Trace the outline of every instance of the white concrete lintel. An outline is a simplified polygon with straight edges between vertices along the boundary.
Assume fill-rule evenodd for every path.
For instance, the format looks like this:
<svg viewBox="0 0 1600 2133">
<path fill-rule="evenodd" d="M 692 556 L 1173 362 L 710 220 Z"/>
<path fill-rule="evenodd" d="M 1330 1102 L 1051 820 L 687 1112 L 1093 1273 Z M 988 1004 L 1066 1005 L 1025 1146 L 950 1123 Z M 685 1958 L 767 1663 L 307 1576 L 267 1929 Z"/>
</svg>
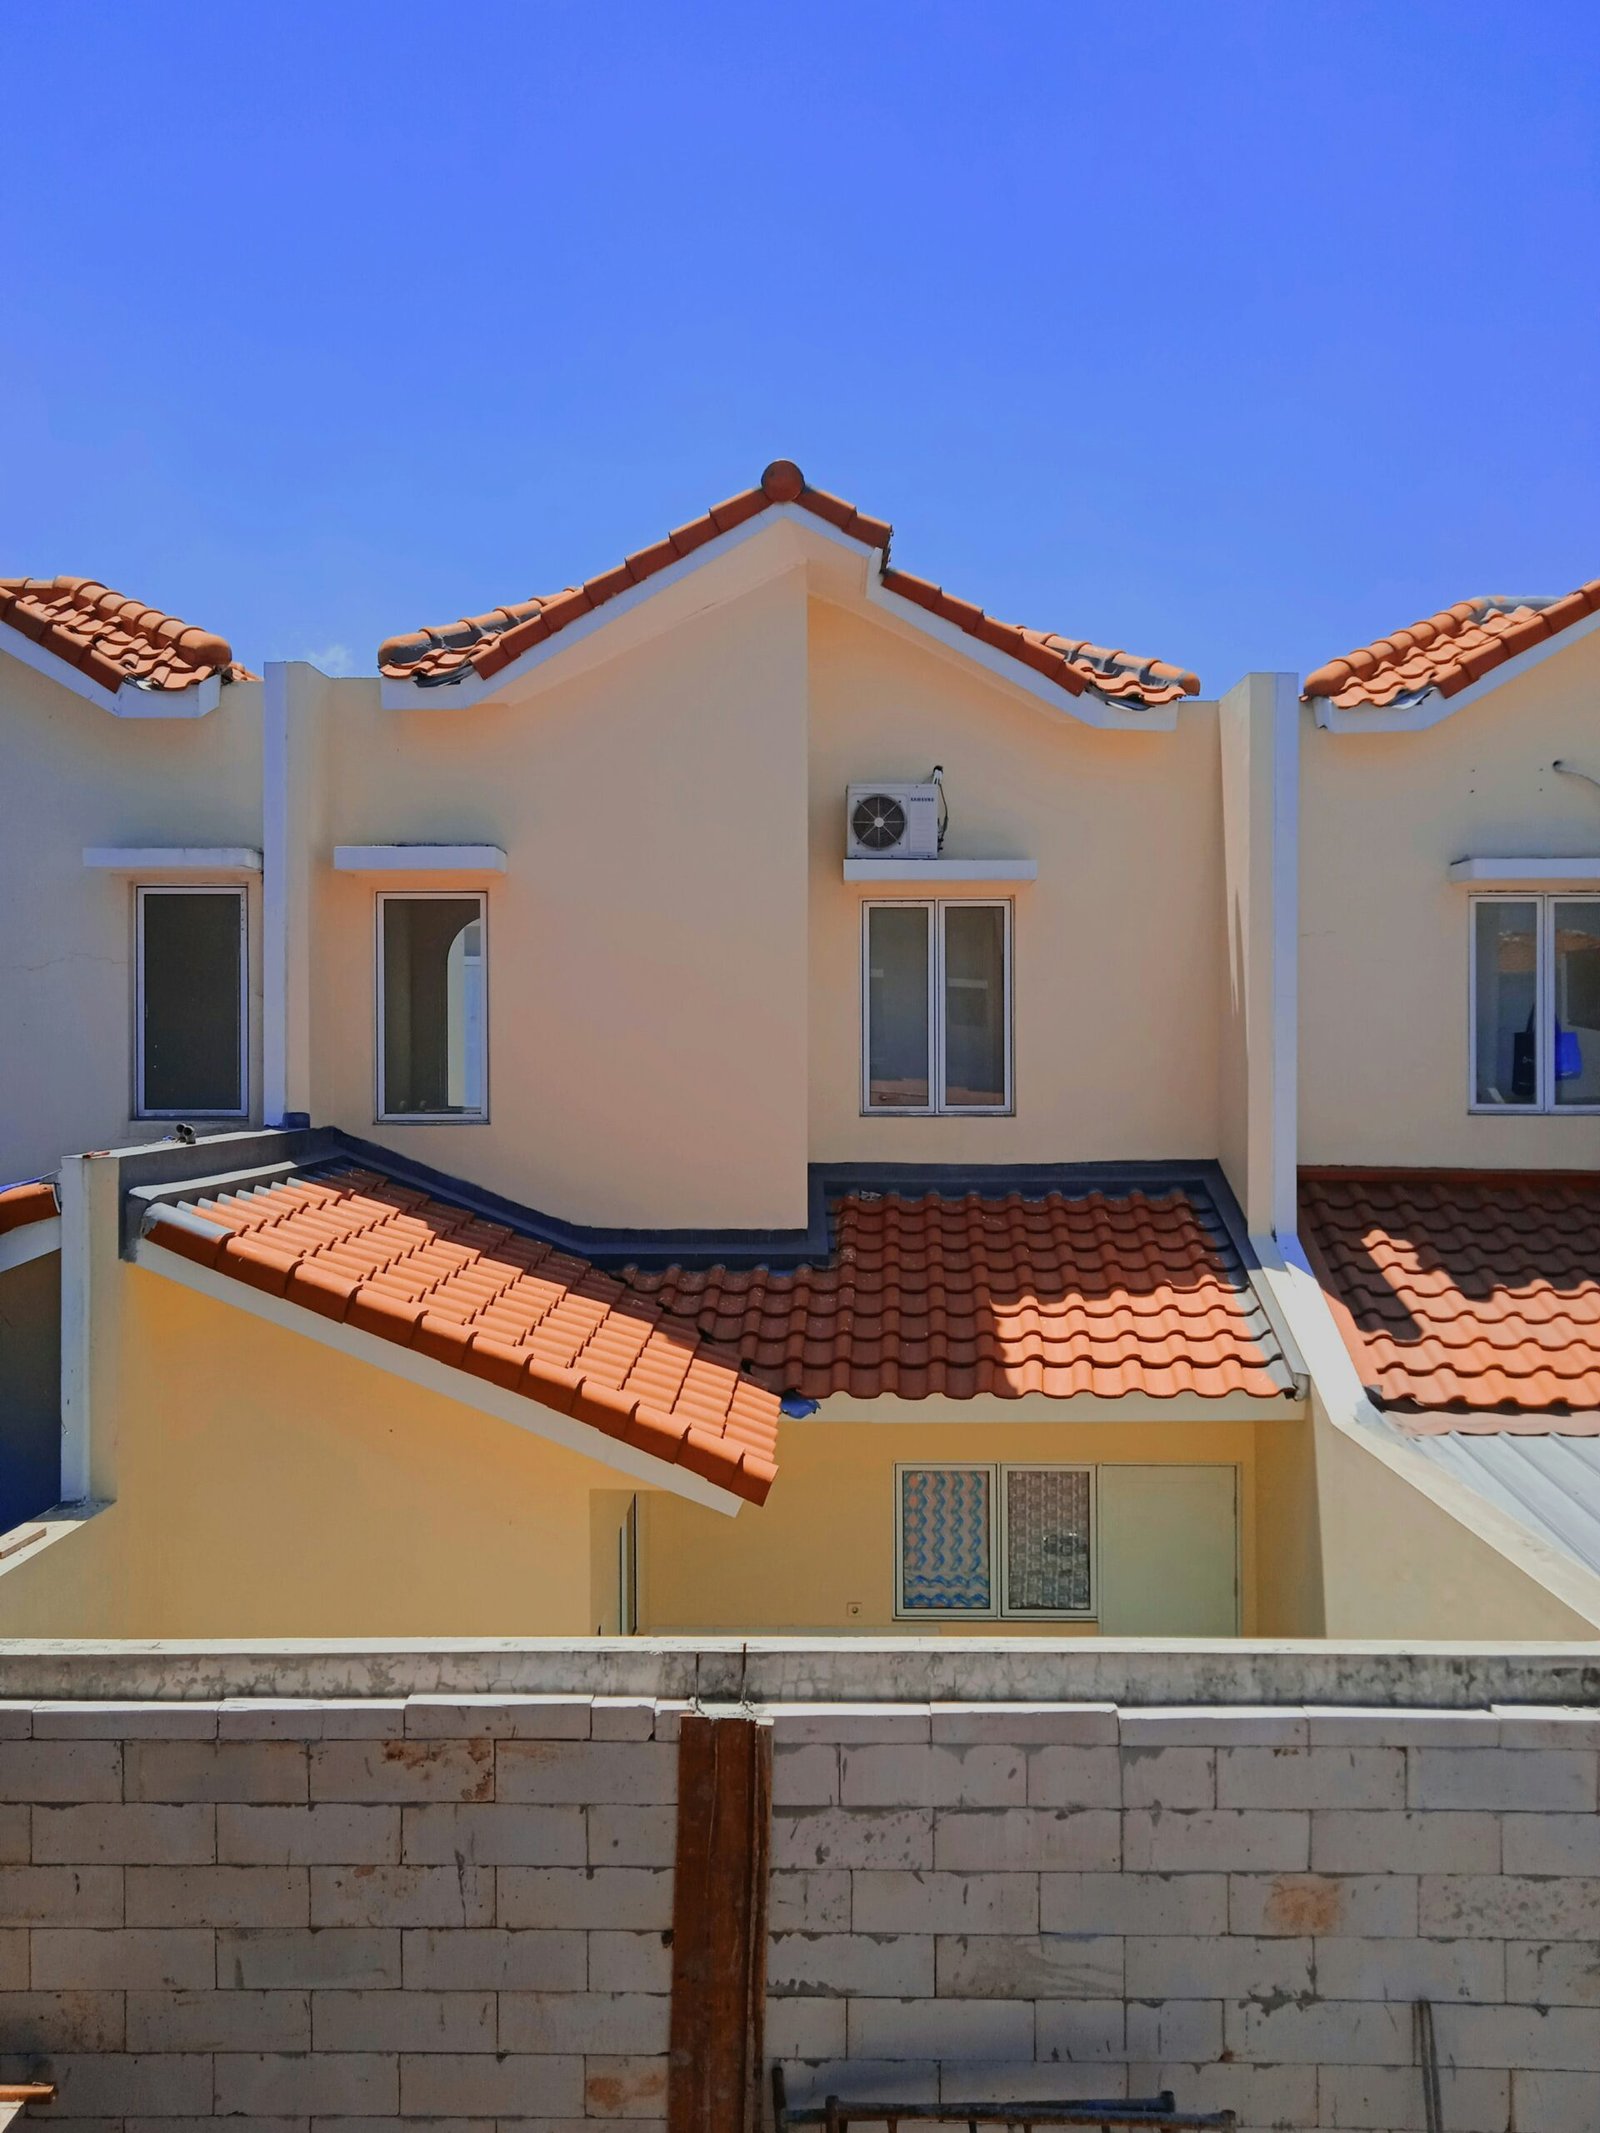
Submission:
<svg viewBox="0 0 1600 2133">
<path fill-rule="evenodd" d="M 228 1306 L 251 1313 L 283 1329 L 314 1340 L 454 1402 L 476 1409 L 646 1485 L 734 1516 L 744 1501 L 683 1467 L 653 1458 L 591 1426 L 468 1373 L 270 1294 L 163 1248 L 149 1237 L 139 1237 L 132 1250 L 134 1264 Z"/>
<path fill-rule="evenodd" d="M 1339 709 L 1327 698 L 1309 698 L 1318 727 L 1336 733 L 1385 734 L 1426 730 L 1474 704 L 1600 628 L 1600 611 L 1596 611 L 1489 671 L 1478 681 L 1447 699 L 1432 690 L 1407 707 Z"/>
<path fill-rule="evenodd" d="M 134 875 L 204 874 L 209 876 L 232 875 L 260 875 L 263 855 L 259 849 L 235 847 L 149 846 L 132 847 L 84 847 L 83 862 L 85 868 Z"/>
<path fill-rule="evenodd" d="M 870 859 L 853 858 L 844 860 L 844 879 L 849 882 L 876 883 L 920 882 L 946 886 L 957 883 L 1027 882 L 1037 879 L 1037 862 L 1025 859 L 971 859 L 941 858 L 928 860 Z"/>
<path fill-rule="evenodd" d="M 474 877 L 508 870 L 504 848 L 489 844 L 449 844 L 416 842 L 367 845 L 341 845 L 334 847 L 333 864 L 335 871 L 366 874 L 457 874 Z"/>
<path fill-rule="evenodd" d="M 1088 1423 L 1097 1424 L 1161 1423 L 1180 1428 L 1223 1422 L 1296 1422 L 1307 1414 L 1304 1397 L 1261 1397 L 1240 1393 L 1214 1397 L 1182 1396 L 1164 1399 L 1138 1393 L 1109 1398 L 1085 1393 L 1063 1398 L 1034 1393 L 1016 1398 L 918 1400 L 885 1395 L 870 1400 L 835 1394 L 822 1399 L 815 1416 L 785 1424 L 790 1429 L 837 1422 L 942 1427 L 953 1424 L 978 1429 Z"/>
<path fill-rule="evenodd" d="M 62 1228 L 60 1217 L 56 1216 L 32 1222 L 0 1234 L 0 1274 L 61 1249 Z"/>
<path fill-rule="evenodd" d="M 1553 883 L 1591 886 L 1600 885 L 1600 853 L 1568 856 L 1479 856 L 1463 858 L 1451 863 L 1448 871 L 1451 882 L 1474 884 L 1519 885 L 1526 883 Z"/>
</svg>

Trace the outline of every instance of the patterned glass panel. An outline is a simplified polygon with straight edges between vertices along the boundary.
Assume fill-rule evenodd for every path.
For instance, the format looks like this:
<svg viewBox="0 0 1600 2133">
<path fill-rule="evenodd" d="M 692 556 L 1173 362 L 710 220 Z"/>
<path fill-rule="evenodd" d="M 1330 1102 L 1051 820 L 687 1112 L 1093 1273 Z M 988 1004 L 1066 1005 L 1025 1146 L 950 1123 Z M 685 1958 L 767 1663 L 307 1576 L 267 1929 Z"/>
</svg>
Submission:
<svg viewBox="0 0 1600 2133">
<path fill-rule="evenodd" d="M 992 1606 L 991 1547 L 991 1476 L 988 1470 L 912 1469 L 901 1474 L 902 1592 L 904 1611 L 989 1611 Z"/>
<path fill-rule="evenodd" d="M 1009 1468 L 1005 1471 L 1007 1548 L 1005 1602 L 1007 1612 L 1087 1612 L 1091 1604 L 1090 1547 L 1091 1510 L 1090 1475 L 1082 1470 Z"/>
</svg>

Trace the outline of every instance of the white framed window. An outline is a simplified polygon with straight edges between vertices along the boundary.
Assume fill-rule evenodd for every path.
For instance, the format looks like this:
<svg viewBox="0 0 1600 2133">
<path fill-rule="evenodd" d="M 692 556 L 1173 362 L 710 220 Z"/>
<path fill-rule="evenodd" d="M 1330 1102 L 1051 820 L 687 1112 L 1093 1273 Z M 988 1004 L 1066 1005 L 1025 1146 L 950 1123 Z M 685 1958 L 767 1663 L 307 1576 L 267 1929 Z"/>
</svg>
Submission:
<svg viewBox="0 0 1600 2133">
<path fill-rule="evenodd" d="M 1097 1612 L 1094 1468 L 1085 1465 L 960 1462 L 896 1465 L 896 1616 L 904 1619 L 957 1615 L 970 1619 L 1092 1620 Z"/>
<path fill-rule="evenodd" d="M 247 903 L 242 888 L 151 886 L 136 890 L 134 1115 L 149 1118 L 238 1118 L 248 1115 L 247 1042 L 248 1016 Z"/>
<path fill-rule="evenodd" d="M 480 1121 L 487 1118 L 487 904 L 485 895 L 401 891 L 378 894 L 376 930 L 376 1108 L 379 1121 Z"/>
<path fill-rule="evenodd" d="M 1012 1110 L 1012 908 L 1008 902 L 897 899 L 864 902 L 862 925 L 862 1112 L 873 1114 L 1006 1114 Z"/>
<path fill-rule="evenodd" d="M 1475 1112 L 1588 1113 L 1600 1111 L 1600 896 L 1519 895 L 1471 897 L 1469 1109 Z"/>
</svg>

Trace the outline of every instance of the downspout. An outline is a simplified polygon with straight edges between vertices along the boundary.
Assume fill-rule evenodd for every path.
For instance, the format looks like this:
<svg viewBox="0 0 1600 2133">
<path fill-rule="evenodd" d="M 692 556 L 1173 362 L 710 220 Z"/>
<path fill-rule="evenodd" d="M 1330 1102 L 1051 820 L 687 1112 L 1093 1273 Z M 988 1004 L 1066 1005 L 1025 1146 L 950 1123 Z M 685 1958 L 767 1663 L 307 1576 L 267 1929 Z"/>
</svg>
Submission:
<svg viewBox="0 0 1600 2133">
<path fill-rule="evenodd" d="M 265 666 L 262 729 L 262 916 L 263 940 L 262 1049 L 263 1067 L 263 1123 L 270 1127 L 284 1125 L 287 1106 L 287 1041 L 289 929 L 289 823 L 288 788 L 289 748 L 288 665 L 271 661 Z"/>
</svg>

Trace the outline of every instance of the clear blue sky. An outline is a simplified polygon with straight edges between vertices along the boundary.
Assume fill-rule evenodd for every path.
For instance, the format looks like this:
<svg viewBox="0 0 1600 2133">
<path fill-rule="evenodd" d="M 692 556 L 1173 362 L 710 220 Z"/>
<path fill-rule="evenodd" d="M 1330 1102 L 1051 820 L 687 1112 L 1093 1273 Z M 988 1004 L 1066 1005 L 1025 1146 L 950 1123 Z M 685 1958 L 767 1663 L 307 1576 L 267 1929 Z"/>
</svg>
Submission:
<svg viewBox="0 0 1600 2133">
<path fill-rule="evenodd" d="M 384 635 L 558 586 L 610 563 L 755 477 L 774 455 L 895 523 L 897 560 L 1000 614 L 1192 664 L 1212 692 L 1250 665 L 1301 669 L 1448 600 L 1481 591 L 1564 591 L 1600 572 L 1600 10 L 1589 0 L 1488 7 L 1465 0 L 911 4 L 911 0 L 552 5 L 78 1 L 8 8 L 3 29 L 0 572 L 88 573 L 224 633 L 247 661 L 315 655 L 363 672 Z"/>
</svg>

